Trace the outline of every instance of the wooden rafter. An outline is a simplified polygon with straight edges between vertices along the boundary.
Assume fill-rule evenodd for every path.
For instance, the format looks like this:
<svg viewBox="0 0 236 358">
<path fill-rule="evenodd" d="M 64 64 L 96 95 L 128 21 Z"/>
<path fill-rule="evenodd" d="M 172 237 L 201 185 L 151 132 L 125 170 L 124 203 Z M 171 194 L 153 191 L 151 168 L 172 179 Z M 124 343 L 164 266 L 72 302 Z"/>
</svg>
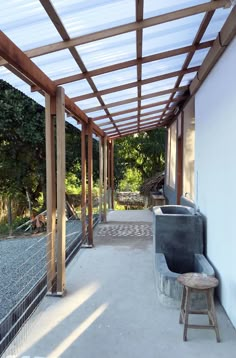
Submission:
<svg viewBox="0 0 236 358">
<path fill-rule="evenodd" d="M 147 105 L 141 106 L 140 109 L 141 110 L 150 108 L 167 104 L 168 102 L 169 104 L 169 100 L 164 100 L 166 101 L 154 102 L 152 103 Z M 117 112 L 115 112 L 111 114 L 112 116 L 113 117 L 125 114 L 130 113 L 137 111 L 138 111 L 138 107 L 134 107 L 134 108 L 129 109 Z M 187 98 L 185 97 L 187 96 L 180 96 L 182 97 L 174 98 L 173 97 L 172 102 L 179 102 Z M 104 119 L 109 117 L 105 115 L 103 115 L 101 116 L 95 117 L 94 116 L 93 121 L 96 121 Z"/>
<path fill-rule="evenodd" d="M 206 41 L 194 46 L 186 46 L 179 48 L 162 52 L 156 54 L 143 57 L 141 59 L 137 59 L 126 61 L 116 64 L 107 66 L 89 71 L 73 75 L 58 79 L 54 81 L 56 85 L 61 85 L 73 82 L 103 74 L 139 65 L 155 61 L 162 59 L 168 58 L 195 51 L 211 47 L 213 43 L 212 39 L 211 41 Z M 35 86 L 32 86 L 32 91 L 36 91 L 39 89 Z"/>
<path fill-rule="evenodd" d="M 138 82 L 134 81 L 136 82 L 127 83 L 127 84 L 109 88 L 104 90 L 99 91 L 96 93 L 92 93 L 79 96 L 70 98 L 75 102 L 76 102 L 88 99 L 93 98 L 99 95 L 104 95 L 132 88 L 137 87 L 138 83 Z M 178 76 L 181 74 L 185 74 L 189 73 L 196 72 L 198 71 L 200 67 L 199 66 L 195 66 L 185 70 L 177 71 L 172 72 L 153 77 L 140 81 L 140 85 L 143 85 L 163 80 Z"/>
<path fill-rule="evenodd" d="M 110 108 L 114 107 L 119 106 L 130 103 L 135 102 L 138 100 L 143 100 L 161 96 L 172 93 L 188 91 L 189 86 L 180 86 L 182 87 L 174 88 L 170 89 L 156 92 L 141 96 L 142 97 L 136 97 L 128 98 L 128 99 L 116 102 L 110 103 L 105 106 L 106 108 Z M 89 108 L 84 110 L 85 113 L 89 113 L 100 110 L 104 109 L 104 107 L 100 106 L 96 106 L 98 107 Z"/>
<path fill-rule="evenodd" d="M 207 12 L 204 17 L 201 23 L 197 33 L 193 41 L 192 45 L 195 46 L 199 44 L 211 20 L 214 14 L 215 10 L 209 12 Z M 189 52 L 187 57 L 186 58 L 182 67 L 182 70 L 187 69 L 193 57 L 195 52 Z M 182 80 L 183 76 L 184 75 L 180 74 L 177 79 L 175 84 L 175 88 L 178 88 Z M 164 111 L 163 112 L 163 116 L 164 116 L 170 105 L 168 103 Z M 170 98 L 170 100 L 173 98 L 174 94 L 172 94 Z"/>
<path fill-rule="evenodd" d="M 50 80 L 50 79 L 44 72 L 40 70 L 38 66 L 31 61 L 2 31 L 0 31 L 0 55 L 7 60 L 7 62 L 31 81 L 41 88 L 43 91 L 52 96 L 55 96 L 57 87 L 54 82 Z M 88 119 L 85 113 L 81 111 L 79 107 L 75 105 L 68 96 L 65 96 L 65 105 L 66 109 L 70 112 L 72 116 L 81 121 L 87 124 Z M 93 130 L 99 135 L 104 135 L 103 131 L 99 127 L 94 124 Z"/>
<path fill-rule="evenodd" d="M 66 30 L 61 20 L 52 4 L 50 0 L 40 0 L 40 1 L 52 22 L 55 27 L 64 41 L 69 41 L 70 39 L 69 35 Z M 72 46 L 69 50 L 72 56 L 82 72 L 87 72 L 87 69 L 80 56 L 76 48 Z M 96 86 L 92 78 L 88 77 L 87 76 L 87 81 L 93 92 L 97 92 L 98 91 Z M 101 97 L 102 96 L 97 96 L 99 102 L 100 102 L 101 106 L 105 105 Z M 113 120 L 108 110 L 106 108 L 105 110 L 112 123 Z"/>
<path fill-rule="evenodd" d="M 141 109 L 140 110 L 141 104 L 141 98 L 140 100 L 141 94 L 141 87 L 140 83 L 142 79 L 142 65 L 138 61 L 137 67 L 137 80 L 138 84 L 137 89 L 137 95 L 139 99 L 138 98 L 137 104 L 138 109 L 137 107 L 138 114 L 137 112 L 138 128 L 139 128 L 140 117 Z M 144 30 L 140 29 L 136 31 L 136 54 L 137 60 L 140 60 L 142 57 L 142 47 L 143 31 Z M 140 23 L 139 22 L 143 21 L 144 1 L 142 0 L 136 0 L 136 22 Z"/>
<path fill-rule="evenodd" d="M 231 6 L 230 0 L 219 0 L 208 2 L 198 5 L 167 13 L 152 17 L 139 22 L 135 22 L 111 28 L 93 33 L 77 37 L 67 41 L 63 41 L 39 47 L 29 50 L 25 52 L 28 57 L 34 57 L 58 51 L 83 44 L 103 39 L 146 28 L 183 18 L 198 14 L 215 10 L 221 8 Z M 0 64 L 5 65 L 7 61 L 1 61 Z"/>
</svg>

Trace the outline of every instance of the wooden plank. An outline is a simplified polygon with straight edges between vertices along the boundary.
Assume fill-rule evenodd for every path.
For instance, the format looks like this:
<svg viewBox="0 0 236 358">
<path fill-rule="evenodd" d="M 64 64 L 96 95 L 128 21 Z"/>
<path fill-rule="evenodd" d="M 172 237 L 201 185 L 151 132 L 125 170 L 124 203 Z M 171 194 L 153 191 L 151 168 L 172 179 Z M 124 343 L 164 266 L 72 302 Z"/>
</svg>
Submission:
<svg viewBox="0 0 236 358">
<path fill-rule="evenodd" d="M 184 122 L 183 120 L 184 112 L 182 112 L 179 116 L 177 123 L 178 127 L 178 132 L 179 134 L 177 140 L 177 205 L 180 205 L 181 201 L 181 197 L 183 194 L 183 126 Z"/>
<path fill-rule="evenodd" d="M 195 66 L 184 70 L 176 71 L 157 76 L 153 77 L 143 80 L 138 83 L 137 81 L 114 87 L 99 91 L 96 93 L 92 93 L 79 96 L 75 97 L 72 97 L 71 100 L 75 102 L 84 100 L 92 98 L 99 96 L 117 92 L 131 88 L 137 87 L 138 84 L 143 85 L 163 80 L 167 79 L 181 75 L 184 75 L 188 73 L 196 72 L 199 70 L 199 66 Z"/>
<path fill-rule="evenodd" d="M 112 139 L 111 144 L 111 209 L 115 210 L 114 209 L 114 142 Z"/>
<path fill-rule="evenodd" d="M 100 137 L 99 142 L 99 215 L 100 223 L 103 219 L 103 187 L 104 175 L 103 171 L 104 167 L 103 154 L 103 139 L 104 138 Z"/>
<path fill-rule="evenodd" d="M 45 9 L 54 25 L 63 39 L 64 40 L 70 40 L 69 34 L 67 32 L 62 22 L 55 9 L 49 0 L 40 0 Z M 72 47 L 73 48 L 69 48 L 69 50 L 75 61 L 78 65 L 82 72 L 87 72 L 87 69 L 78 53 L 76 48 Z M 88 76 L 87 80 L 93 92 L 97 92 L 98 91 L 96 86 L 92 79 Z M 103 107 L 105 104 L 100 96 L 98 96 L 98 100 Z M 109 111 L 107 109 L 106 111 L 107 115 L 109 115 Z M 82 113 L 83 117 L 86 114 Z M 85 123 L 87 119 L 88 118 L 86 118 Z"/>
<path fill-rule="evenodd" d="M 108 205 L 108 209 L 111 209 L 111 144 L 109 140 L 107 143 L 107 179 L 107 183 L 108 189 L 107 188 L 108 199 L 107 197 Z"/>
<path fill-rule="evenodd" d="M 35 83 L 38 87 L 46 93 L 52 96 L 56 96 L 56 86 L 54 82 L 50 80 L 51 79 L 21 51 L 1 30 L 0 33 L 0 55 L 12 66 L 24 76 L 28 78 L 31 82 Z M 78 106 L 75 105 L 68 96 L 65 96 L 65 106 L 69 113 L 70 112 L 72 116 L 81 121 L 87 123 L 88 119 L 84 112 L 80 110 Z M 103 136 L 104 134 L 99 127 L 94 124 L 93 127 L 94 132 L 98 134 Z"/>
<path fill-rule="evenodd" d="M 192 45 L 195 46 L 199 44 L 211 20 L 214 14 L 214 10 L 205 14 L 203 19 L 198 30 L 196 35 L 193 41 Z M 189 52 L 186 58 L 182 67 L 182 70 L 187 69 L 193 57 L 195 52 Z M 180 74 L 177 79 L 176 83 L 175 84 L 175 88 L 177 88 L 180 84 L 183 78 L 183 76 L 184 75 Z M 163 116 L 165 115 L 166 109 L 167 111 L 170 106 L 170 104 L 169 102 L 163 112 Z M 174 94 L 172 94 L 170 98 L 170 100 L 173 98 Z"/>
<path fill-rule="evenodd" d="M 45 99 L 45 131 L 46 153 L 46 183 L 47 205 L 46 209 L 47 211 L 47 289 L 48 293 L 53 293 L 55 289 L 54 285 L 56 273 L 55 270 L 55 248 L 56 226 L 56 179 L 55 160 L 54 121 L 54 117 L 52 114 L 52 107 L 54 107 L 53 100 L 55 103 L 55 99 L 46 94 Z"/>
<path fill-rule="evenodd" d="M 82 188 L 81 199 L 81 212 L 82 232 L 82 238 L 83 242 L 85 241 L 87 232 L 86 215 L 86 181 L 87 177 L 86 172 L 87 172 L 86 167 L 86 135 L 87 125 L 83 123 L 82 125 L 81 138 L 81 184 Z"/>
<path fill-rule="evenodd" d="M 99 106 L 91 108 L 84 110 L 85 113 L 88 113 L 104 109 L 105 108 L 110 108 L 130 103 L 135 102 L 140 99 L 141 100 L 143 100 L 155 97 L 161 96 L 166 94 L 175 93 L 179 91 L 187 91 L 189 87 L 188 85 L 184 85 L 186 86 L 181 86 L 177 88 L 173 88 L 165 90 L 152 93 L 138 97 L 134 97 L 124 100 L 116 102 L 109 103 L 108 105 L 104 106 Z"/>
<path fill-rule="evenodd" d="M 63 295 L 65 290 L 65 251 L 66 229 L 65 225 L 66 221 L 65 214 L 65 111 L 64 94 L 64 90 L 62 87 L 58 87 L 56 93 L 56 117 L 57 139 L 57 294 Z"/>
<path fill-rule="evenodd" d="M 136 31 L 136 54 L 137 60 L 141 59 L 142 57 L 143 31 L 144 30 L 140 29 Z M 144 1 L 142 0 L 136 0 L 136 22 L 139 22 L 143 20 Z M 137 78 L 138 84 L 142 79 L 142 66 L 140 62 L 140 60 L 137 65 Z M 137 103 L 138 111 L 137 116 L 138 114 L 138 125 L 140 121 L 140 115 L 141 111 L 140 109 L 141 105 L 141 101 L 142 100 L 138 99 Z M 139 83 L 137 90 L 138 97 L 140 98 L 141 96 L 141 86 Z"/>
<path fill-rule="evenodd" d="M 126 122 L 128 120 L 133 119 L 137 119 L 137 116 L 135 115 L 130 117 L 120 119 L 116 121 L 116 123 L 119 122 L 119 123 Z M 150 117 L 146 119 L 142 119 L 141 117 L 140 123 L 141 122 L 148 120 L 159 119 L 161 118 L 161 115 L 156 115 L 151 117 Z M 153 112 L 144 113 L 139 116 L 142 116 L 140 117 L 145 116 L 149 114 L 152 114 L 159 113 L 163 111 L 163 108 L 162 110 L 152 111 Z M 114 130 L 114 127 L 108 127 L 110 128 L 106 128 L 105 131 L 106 133 L 111 130 Z M 126 125 L 126 124 L 127 123 L 123 124 Z M 120 128 L 120 125 L 119 126 Z"/>
<path fill-rule="evenodd" d="M 88 245 L 89 245 L 93 246 L 93 140 L 92 133 L 93 135 L 92 125 L 92 121 L 90 121 L 88 125 Z"/>
<path fill-rule="evenodd" d="M 130 135 L 137 133 L 137 130 L 131 130 L 133 131 L 123 132 L 119 135 L 113 135 L 109 136 L 109 139 L 113 140 L 124 137 Z M 156 126 L 152 126 L 145 128 L 144 126 L 142 129 L 141 127 L 139 133 L 144 132 L 156 129 L 160 126 L 154 125 Z"/>
<path fill-rule="evenodd" d="M 79 36 L 67 41 L 61 41 L 56 43 L 52 43 L 48 45 L 42 46 L 26 51 L 27 57 L 34 57 L 58 51 L 72 47 L 111 37 L 125 33 L 131 32 L 176 20 L 198 14 L 211 11 L 220 8 L 231 6 L 230 0 L 217 0 L 178 10 L 163 14 L 149 18 L 139 22 L 133 22 L 128 24 L 122 25 L 93 33 Z"/>
<path fill-rule="evenodd" d="M 146 56 L 139 59 L 135 59 L 112 65 L 106 66 L 105 67 L 89 71 L 85 71 L 81 73 L 61 78 L 54 81 L 55 85 L 60 85 L 77 81 L 91 77 L 115 71 L 126 68 L 143 64 L 162 59 L 180 55 L 202 49 L 211 47 L 213 43 L 213 39 L 212 41 L 207 41 L 199 44 L 188 46 L 183 47 L 167 51 L 162 52 L 157 54 Z M 38 87 L 32 86 L 31 90 L 34 92 L 38 90 Z M 1 66 L 1 61 L 0 64 Z"/>
<path fill-rule="evenodd" d="M 146 105 L 140 107 L 141 110 L 151 108 L 157 106 L 159 106 L 170 103 L 169 102 L 169 100 L 165 100 L 165 101 L 156 102 Z M 112 117 L 119 116 L 124 114 L 131 113 L 138 110 L 138 108 L 136 107 L 133 108 L 117 112 L 111 113 L 111 115 Z M 171 102 L 179 102 L 185 99 L 188 96 L 179 96 L 181 97 L 173 98 Z M 102 119 L 106 119 L 107 117 L 106 115 L 102 115 L 102 116 L 95 117 L 94 116 L 93 121 L 97 121 Z M 115 123 L 117 123 L 116 121 Z"/>
<path fill-rule="evenodd" d="M 104 220 L 102 221 L 107 222 L 107 174 L 108 176 L 107 169 L 107 138 L 105 135 L 104 140 Z"/>
</svg>

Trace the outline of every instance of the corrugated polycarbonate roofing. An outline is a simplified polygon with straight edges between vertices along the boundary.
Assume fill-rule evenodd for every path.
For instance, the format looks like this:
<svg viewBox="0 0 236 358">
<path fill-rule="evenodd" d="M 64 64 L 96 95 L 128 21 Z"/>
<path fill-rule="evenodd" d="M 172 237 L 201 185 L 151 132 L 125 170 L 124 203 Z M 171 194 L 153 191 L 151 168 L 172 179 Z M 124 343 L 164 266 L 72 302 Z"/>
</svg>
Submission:
<svg viewBox="0 0 236 358">
<path fill-rule="evenodd" d="M 100 127 L 109 137 L 113 138 L 168 124 L 168 120 L 171 120 L 175 109 L 187 98 L 189 85 L 195 76 L 233 7 L 222 8 L 224 0 L 215 1 L 212 3 L 221 3 L 217 9 L 207 9 L 199 6 L 210 6 L 211 1 L 185 0 L 78 0 L 10 0 L 2 2 L 0 17 L 1 30 L 23 51 L 27 54 L 38 67 L 57 85 L 63 86 L 66 93 L 80 109 Z M 45 101 L 42 93 L 37 92 L 38 88 L 31 90 L 31 82 L 18 77 L 5 62 L 0 68 L 0 77 L 43 105 Z M 73 46 L 69 46 L 65 41 L 73 40 Z M 38 49 L 36 57 L 34 49 Z M 54 44 L 59 44 L 56 49 Z"/>
</svg>

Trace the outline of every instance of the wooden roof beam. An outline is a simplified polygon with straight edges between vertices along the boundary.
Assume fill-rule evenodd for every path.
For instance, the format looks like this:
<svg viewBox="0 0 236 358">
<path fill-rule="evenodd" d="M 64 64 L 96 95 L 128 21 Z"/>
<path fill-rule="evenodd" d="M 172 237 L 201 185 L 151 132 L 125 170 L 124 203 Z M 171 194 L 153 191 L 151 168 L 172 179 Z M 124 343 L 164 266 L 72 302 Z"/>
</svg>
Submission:
<svg viewBox="0 0 236 358">
<path fill-rule="evenodd" d="M 212 11 L 208 12 L 207 12 L 204 17 L 202 21 L 195 37 L 193 41 L 192 45 L 195 46 L 199 44 L 211 20 L 214 14 L 215 10 Z M 194 55 L 194 52 L 189 52 L 186 58 L 182 67 L 182 70 L 187 69 Z M 179 75 L 175 84 L 176 89 L 180 84 L 182 80 L 183 76 L 184 75 Z M 168 107 L 169 109 L 169 104 L 168 103 L 163 113 L 163 117 Z M 171 100 L 173 97 L 173 93 L 170 97 Z"/>
<path fill-rule="evenodd" d="M 143 37 L 143 29 L 140 29 L 136 31 L 136 54 L 137 60 L 141 59 L 142 57 Z M 143 21 L 144 1 L 145 0 L 136 0 L 136 22 L 140 22 Z M 138 99 L 137 103 L 138 109 L 138 125 L 139 127 L 141 108 L 141 98 L 140 100 L 141 94 L 141 85 L 139 84 L 137 90 Z M 138 84 L 142 79 L 142 65 L 138 61 L 137 68 L 137 78 Z"/>
<path fill-rule="evenodd" d="M 134 134 L 138 133 L 137 132 L 137 130 L 132 130 L 130 131 L 129 130 L 121 132 L 121 135 L 117 135 L 115 132 L 113 135 L 109 135 L 108 138 L 109 139 L 113 140 L 116 139 L 126 136 Z M 157 125 L 152 126 L 142 127 L 140 127 L 139 133 L 148 131 L 156 129 L 161 126 Z"/>
<path fill-rule="evenodd" d="M 24 76 L 29 80 L 34 83 L 42 90 L 51 96 L 55 96 L 57 87 L 54 82 L 50 80 L 44 72 L 39 69 L 37 65 L 32 62 L 2 31 L 0 31 L 0 55 L 12 66 Z M 65 105 L 66 109 L 70 112 L 72 116 L 81 121 L 88 124 L 88 118 L 85 113 L 83 113 L 68 96 L 65 96 Z M 94 131 L 99 135 L 103 136 L 104 134 L 100 128 L 94 124 Z"/>
<path fill-rule="evenodd" d="M 70 40 L 69 34 L 67 32 L 61 20 L 52 4 L 50 0 L 40 0 L 40 1 L 48 15 L 51 20 L 62 38 L 65 41 Z M 87 69 L 82 60 L 76 48 L 72 47 L 73 48 L 69 48 L 70 53 L 81 70 L 83 72 L 87 72 Z M 97 88 L 92 78 L 88 77 L 87 81 L 93 92 L 97 92 Z M 98 96 L 98 100 L 103 107 L 105 104 L 100 96 Z M 108 109 L 105 109 L 106 113 L 112 122 L 113 120 L 109 113 Z"/>
<path fill-rule="evenodd" d="M 146 105 L 140 107 L 140 110 L 151 108 L 157 106 L 164 105 L 169 103 L 169 98 L 168 100 L 157 102 L 156 102 Z M 111 114 L 112 118 L 113 117 L 129 113 L 131 113 L 138 110 L 138 108 L 136 107 L 134 108 L 133 108 L 117 112 Z M 170 101 L 173 102 L 178 102 L 183 100 L 186 99 L 186 96 L 182 96 L 180 97 L 174 98 Z M 101 116 L 95 117 L 94 116 L 93 121 L 96 121 L 107 118 L 109 116 L 103 115 Z"/>
<path fill-rule="evenodd" d="M 106 106 L 99 106 L 82 110 L 86 113 L 90 113 L 96 111 L 101 110 L 105 108 L 110 108 L 126 104 L 134 102 L 136 102 L 138 99 L 143 100 L 155 97 L 161 96 L 175 92 L 174 93 L 181 91 L 183 92 L 189 89 L 189 86 L 185 85 L 187 86 L 181 86 L 177 88 L 174 88 L 166 90 L 155 92 L 150 94 L 144 95 L 140 97 L 134 97 L 124 100 L 107 104 Z"/>
<path fill-rule="evenodd" d="M 115 27 L 89 34 L 77 37 L 67 41 L 63 41 L 39 47 L 26 51 L 27 57 L 35 57 L 69 48 L 91 42 L 111 37 L 125 33 L 142 29 L 165 23 L 194 15 L 211 11 L 215 10 L 219 8 L 227 7 L 231 6 L 231 0 L 218 0 L 216 1 L 212 1 L 190 7 L 152 17 L 139 22 L 135 22 Z M 1 65 L 5 65 L 7 63 L 1 63 Z"/>
<path fill-rule="evenodd" d="M 137 82 L 130 82 L 132 83 L 127 83 L 127 84 L 114 87 L 99 91 L 95 93 L 91 93 L 71 98 L 74 102 L 76 102 L 96 97 L 102 95 L 111 94 L 109 93 L 117 92 L 131 88 L 137 87 L 139 83 Z M 199 70 L 199 66 L 195 66 L 184 70 L 176 71 L 169 73 L 153 77 L 140 81 L 140 86 L 141 85 L 143 85 L 175 77 L 179 76 L 181 74 L 185 74 L 189 73 L 196 72 Z"/>
<path fill-rule="evenodd" d="M 178 55 L 187 53 L 206 48 L 211 47 L 213 43 L 213 40 L 207 41 L 194 46 L 193 45 L 162 52 L 157 54 L 146 56 L 140 59 L 131 60 L 112 65 L 106 66 L 102 68 L 97 69 L 69 76 L 60 79 L 54 80 L 55 84 L 60 85 L 77 81 L 91 77 L 111 72 L 118 70 L 123 69 L 141 64 L 147 63 L 166 58 L 173 57 Z M 37 91 L 37 87 L 33 85 L 31 91 Z"/>
</svg>

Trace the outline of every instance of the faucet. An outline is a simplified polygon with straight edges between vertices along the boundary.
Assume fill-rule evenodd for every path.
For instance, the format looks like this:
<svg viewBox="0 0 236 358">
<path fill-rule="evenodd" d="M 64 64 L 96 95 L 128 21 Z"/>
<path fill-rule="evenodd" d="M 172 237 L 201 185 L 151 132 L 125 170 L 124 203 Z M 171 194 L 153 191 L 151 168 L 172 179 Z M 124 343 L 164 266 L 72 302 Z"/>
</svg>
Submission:
<svg viewBox="0 0 236 358">
<path fill-rule="evenodd" d="M 194 200 L 189 192 L 185 192 L 184 197 L 191 200 L 193 204 L 194 213 L 195 215 L 198 211 L 199 213 L 199 209 L 194 201 Z"/>
</svg>

